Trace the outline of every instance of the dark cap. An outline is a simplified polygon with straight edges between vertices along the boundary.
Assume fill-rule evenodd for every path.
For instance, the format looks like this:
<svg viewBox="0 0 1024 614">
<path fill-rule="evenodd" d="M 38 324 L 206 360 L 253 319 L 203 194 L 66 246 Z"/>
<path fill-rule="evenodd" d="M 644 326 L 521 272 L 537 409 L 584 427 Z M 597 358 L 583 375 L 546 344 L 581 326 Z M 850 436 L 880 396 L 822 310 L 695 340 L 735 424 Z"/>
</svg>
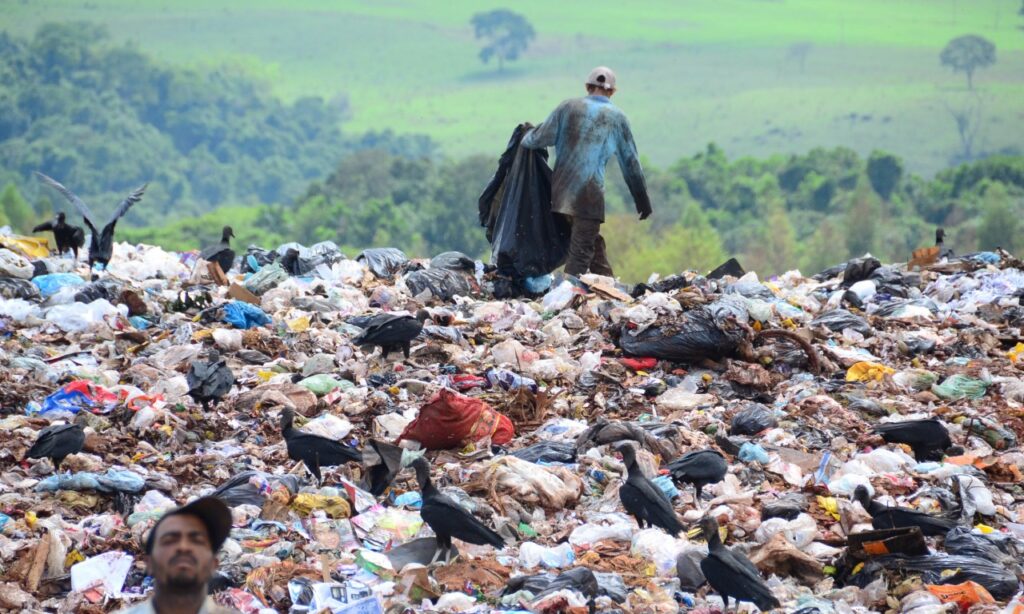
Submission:
<svg viewBox="0 0 1024 614">
<path fill-rule="evenodd" d="M 220 499 L 213 497 L 201 497 L 183 506 L 168 512 L 161 517 L 149 532 L 145 545 L 145 554 L 152 554 L 158 529 L 160 525 L 166 518 L 177 515 L 189 515 L 198 518 L 206 527 L 213 552 L 217 553 L 229 535 L 232 524 L 232 515 L 230 509 Z"/>
</svg>

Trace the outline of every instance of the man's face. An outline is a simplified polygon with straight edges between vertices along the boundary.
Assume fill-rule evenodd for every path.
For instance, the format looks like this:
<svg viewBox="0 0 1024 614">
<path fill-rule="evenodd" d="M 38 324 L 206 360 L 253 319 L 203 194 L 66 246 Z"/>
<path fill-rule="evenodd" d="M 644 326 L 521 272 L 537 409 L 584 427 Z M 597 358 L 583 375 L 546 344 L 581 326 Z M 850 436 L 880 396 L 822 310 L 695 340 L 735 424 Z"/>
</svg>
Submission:
<svg viewBox="0 0 1024 614">
<path fill-rule="evenodd" d="M 217 566 L 217 560 L 213 553 L 206 527 L 198 518 L 190 515 L 176 515 L 164 519 L 157 528 L 152 554 L 148 558 L 149 573 L 153 576 L 158 587 L 185 590 L 198 590 L 205 587 Z"/>
</svg>

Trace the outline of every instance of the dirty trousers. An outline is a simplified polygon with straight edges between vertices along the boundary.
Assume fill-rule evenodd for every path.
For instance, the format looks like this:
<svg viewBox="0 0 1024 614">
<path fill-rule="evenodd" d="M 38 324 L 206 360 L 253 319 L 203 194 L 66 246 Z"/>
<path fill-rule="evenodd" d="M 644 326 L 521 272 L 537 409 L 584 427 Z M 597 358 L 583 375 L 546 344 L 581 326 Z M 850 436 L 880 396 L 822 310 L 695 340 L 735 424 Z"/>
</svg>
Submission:
<svg viewBox="0 0 1024 614">
<path fill-rule="evenodd" d="M 589 272 L 596 274 L 613 277 L 613 272 L 607 257 L 605 242 L 600 233 L 601 220 L 597 220 L 568 217 L 572 226 L 569 253 L 564 270 L 567 274 L 579 276 Z"/>
</svg>

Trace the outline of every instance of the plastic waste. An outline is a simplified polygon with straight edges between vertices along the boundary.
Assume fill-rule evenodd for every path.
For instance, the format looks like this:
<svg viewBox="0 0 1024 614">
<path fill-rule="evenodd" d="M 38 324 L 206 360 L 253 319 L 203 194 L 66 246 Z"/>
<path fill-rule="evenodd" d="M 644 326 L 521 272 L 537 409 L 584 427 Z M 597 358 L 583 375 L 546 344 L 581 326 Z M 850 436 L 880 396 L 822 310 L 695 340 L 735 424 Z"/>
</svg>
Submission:
<svg viewBox="0 0 1024 614">
<path fill-rule="evenodd" d="M 509 442 L 514 435 L 514 428 L 511 421 L 505 416 L 497 412 L 480 399 L 468 397 L 447 389 L 441 389 L 421 408 L 418 416 L 404 430 L 395 443 L 408 439 L 419 442 L 423 447 L 430 450 L 460 448 L 489 438 L 492 443 L 499 445 Z"/>
<path fill-rule="evenodd" d="M 239 329 L 248 329 L 269 324 L 272 322 L 271 318 L 260 308 L 245 302 L 239 301 L 234 301 L 224 306 L 224 321 Z"/>
<path fill-rule="evenodd" d="M 475 274 L 476 265 L 475 261 L 463 253 L 456 251 L 448 251 L 435 256 L 430 260 L 429 269 L 443 269 L 471 274 Z"/>
<path fill-rule="evenodd" d="M 650 357 L 677 362 L 698 362 L 705 359 L 717 359 L 733 354 L 743 334 L 738 328 L 727 331 L 719 327 L 715 316 L 725 317 L 740 315 L 743 322 L 747 321 L 746 308 L 734 303 L 720 301 L 715 304 L 686 312 L 676 319 L 672 327 L 674 334 L 668 335 L 658 327 L 652 327 L 634 336 L 628 328 L 624 328 L 620 336 L 620 345 L 625 353 L 632 356 Z"/>
<path fill-rule="evenodd" d="M 533 542 L 525 542 L 519 546 L 519 563 L 525 567 L 531 569 L 540 566 L 550 569 L 563 568 L 572 565 L 575 560 L 575 554 L 571 545 L 564 543 L 554 547 L 545 547 Z"/>
<path fill-rule="evenodd" d="M 106 413 L 115 408 L 121 400 L 120 396 L 103 387 L 92 383 L 86 380 L 78 380 L 65 385 L 45 398 L 37 410 L 39 415 L 52 419 L 57 417 L 76 414 L 80 411 L 87 410 L 99 413 Z"/>
<path fill-rule="evenodd" d="M 545 311 L 560 311 L 566 308 L 575 296 L 579 293 L 578 288 L 570 282 L 566 280 L 550 290 L 543 296 L 542 303 Z"/>
<path fill-rule="evenodd" d="M 546 291 L 550 288 L 553 281 L 553 277 L 550 273 L 538 276 L 528 277 L 523 280 L 523 288 L 530 294 L 540 294 Z"/>
<path fill-rule="evenodd" d="M 0 248 L 0 276 L 23 279 L 32 279 L 34 272 L 34 268 L 31 262 L 24 257 L 6 248 Z"/>
<path fill-rule="evenodd" d="M 730 424 L 729 433 L 732 435 L 755 435 L 778 425 L 778 420 L 773 411 L 763 405 L 755 403 L 752 403 L 734 415 Z"/>
<path fill-rule="evenodd" d="M 866 361 L 861 361 L 851 366 L 846 373 L 846 381 L 851 382 L 874 381 L 882 381 L 886 375 L 894 375 L 895 369 L 882 364 Z"/>
<path fill-rule="evenodd" d="M 491 386 L 496 386 L 508 391 L 525 389 L 535 393 L 539 390 L 538 384 L 532 379 L 517 374 L 511 371 L 504 369 L 489 369 L 486 374 L 487 380 Z"/>
<path fill-rule="evenodd" d="M 932 386 L 932 392 L 941 398 L 949 400 L 968 399 L 976 400 L 984 397 L 990 384 L 988 382 L 961 374 L 954 374 L 946 379 L 940 384 Z"/>
<path fill-rule="evenodd" d="M 97 587 L 101 588 L 104 595 L 110 598 L 119 598 L 126 579 L 134 561 L 134 557 L 128 553 L 117 551 L 111 551 L 94 556 L 71 566 L 70 574 L 72 590 L 78 592 Z"/>
<path fill-rule="evenodd" d="M 404 279 L 406 285 L 413 296 L 418 297 L 423 296 L 425 292 L 437 299 L 448 301 L 457 296 L 466 296 L 471 294 L 473 290 L 470 281 L 466 274 L 456 270 L 442 268 L 419 270 L 408 274 Z"/>
<path fill-rule="evenodd" d="M 814 318 L 811 322 L 811 326 L 822 326 L 834 332 L 841 332 L 847 329 L 853 330 L 865 336 L 869 336 L 873 334 L 873 329 L 865 319 L 844 309 L 835 309 L 824 313 Z"/>
<path fill-rule="evenodd" d="M 245 280 L 244 287 L 257 296 L 260 296 L 283 282 L 289 278 L 289 273 L 277 262 L 273 262 L 262 267 Z"/>
<path fill-rule="evenodd" d="M 390 279 L 409 261 L 405 253 L 396 248 L 373 248 L 371 249 L 366 249 L 357 256 L 356 260 L 365 264 L 370 271 L 379 279 Z"/>
<path fill-rule="evenodd" d="M 929 390 L 933 384 L 935 384 L 938 378 L 935 374 L 923 369 L 908 369 L 899 372 L 893 375 L 893 382 L 910 390 L 917 391 Z"/>
<path fill-rule="evenodd" d="M 74 491 L 95 490 L 107 493 L 119 492 L 130 493 L 141 492 L 145 487 L 145 481 L 139 474 L 123 469 L 110 468 L 103 474 L 84 472 L 73 474 L 52 475 L 41 481 L 36 486 L 36 490 L 40 492 L 54 492 L 60 490 L 70 490 Z"/>
<path fill-rule="evenodd" d="M 127 315 L 127 308 L 123 306 L 119 309 L 106 300 L 101 299 L 87 304 L 75 303 L 57 305 L 48 309 L 45 314 L 45 319 L 64 331 L 69 332 L 79 332 L 84 331 L 96 325 L 105 323 L 105 319 L 112 316 Z"/>
<path fill-rule="evenodd" d="M 759 445 L 751 442 L 745 442 L 741 447 L 738 455 L 741 461 L 749 463 L 752 462 L 757 462 L 763 464 L 767 464 L 770 460 L 768 453 Z"/>
<path fill-rule="evenodd" d="M 543 441 L 513 452 L 513 456 L 532 463 L 573 463 L 576 459 L 576 447 L 574 444 L 555 441 Z"/>
<path fill-rule="evenodd" d="M 323 396 L 336 389 L 347 389 L 351 388 L 355 385 L 346 380 L 338 379 L 329 374 L 318 374 L 303 379 L 298 382 L 299 385 L 309 390 L 318 396 Z"/>
<path fill-rule="evenodd" d="M 1006 600 L 1016 594 L 1018 589 L 1018 581 L 1013 571 L 999 564 L 978 557 L 941 554 L 912 557 L 897 555 L 886 555 L 869 559 L 865 571 L 870 574 L 870 568 L 874 566 L 899 571 L 903 573 L 919 573 L 923 581 L 929 584 L 954 585 L 967 581 L 973 581 L 984 587 L 994 597 L 999 600 Z"/>
</svg>

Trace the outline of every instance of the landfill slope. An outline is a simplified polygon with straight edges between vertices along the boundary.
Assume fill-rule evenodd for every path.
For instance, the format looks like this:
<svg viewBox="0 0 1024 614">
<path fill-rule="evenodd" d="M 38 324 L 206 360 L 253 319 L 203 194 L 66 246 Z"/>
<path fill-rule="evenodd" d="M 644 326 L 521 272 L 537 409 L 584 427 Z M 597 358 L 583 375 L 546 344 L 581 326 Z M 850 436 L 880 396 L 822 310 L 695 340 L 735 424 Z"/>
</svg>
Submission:
<svg viewBox="0 0 1024 614">
<path fill-rule="evenodd" d="M 6 237 L 0 260 L 0 461 L 0 611 L 111 612 L 137 602 L 153 587 L 140 552 L 146 534 L 163 512 L 204 494 L 218 496 L 231 507 L 235 521 L 211 589 L 218 602 L 243 612 L 370 611 L 719 611 L 725 595 L 750 611 L 753 598 L 784 612 L 1024 612 L 1019 584 L 1024 535 L 1021 499 L 1024 384 L 1024 265 L 1005 251 L 890 265 L 863 257 L 808 278 L 795 271 L 766 281 L 751 273 L 712 279 L 690 272 L 631 288 L 597 276 L 532 280 L 530 297 L 494 299 L 495 271 L 454 252 L 419 262 L 394 249 L 369 250 L 350 259 L 330 243 L 249 249 L 226 274 L 191 254 L 118 243 L 108 268 L 92 283 L 83 264 L 19 252 L 18 237 Z M 72 436 L 66 458 L 34 443 L 57 432 Z M 714 559 L 737 567 L 705 581 Z M 437 549 L 453 533 L 450 552 Z"/>
</svg>

